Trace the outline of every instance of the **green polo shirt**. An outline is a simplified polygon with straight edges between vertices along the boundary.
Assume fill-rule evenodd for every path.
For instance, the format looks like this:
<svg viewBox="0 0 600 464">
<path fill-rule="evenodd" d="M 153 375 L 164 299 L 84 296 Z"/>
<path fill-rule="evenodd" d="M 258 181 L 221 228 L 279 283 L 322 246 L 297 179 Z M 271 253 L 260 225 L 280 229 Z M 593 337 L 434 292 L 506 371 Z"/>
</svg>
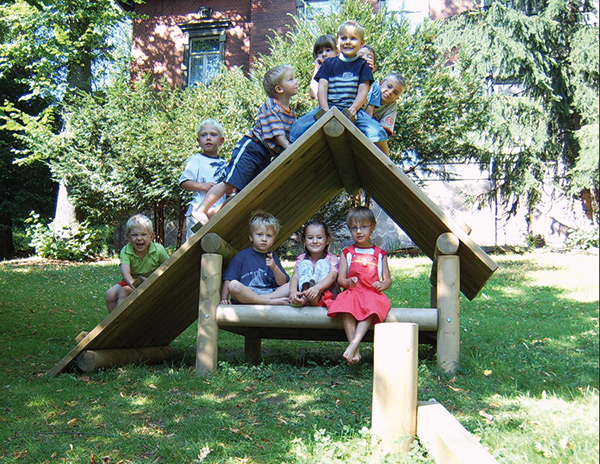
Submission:
<svg viewBox="0 0 600 464">
<path fill-rule="evenodd" d="M 143 259 L 138 256 L 135 252 L 133 246 L 129 243 L 123 247 L 120 253 L 120 259 L 122 264 L 129 264 L 131 275 L 135 281 L 137 277 L 141 276 L 145 278 L 149 277 L 161 264 L 167 260 L 169 256 L 165 248 L 160 243 L 151 242 Z"/>
</svg>

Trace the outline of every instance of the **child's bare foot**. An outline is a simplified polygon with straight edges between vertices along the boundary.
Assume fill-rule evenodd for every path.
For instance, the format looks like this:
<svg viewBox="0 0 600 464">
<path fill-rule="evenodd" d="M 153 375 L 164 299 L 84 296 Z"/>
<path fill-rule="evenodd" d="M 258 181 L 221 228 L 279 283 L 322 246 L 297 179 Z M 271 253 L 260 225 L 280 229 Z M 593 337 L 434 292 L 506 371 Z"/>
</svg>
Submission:
<svg viewBox="0 0 600 464">
<path fill-rule="evenodd" d="M 209 220 L 208 216 L 204 213 L 199 211 L 196 211 L 192 213 L 192 216 L 196 219 L 199 224 L 204 225 L 209 221 Z"/>
<path fill-rule="evenodd" d="M 357 364 L 361 359 L 361 355 L 358 348 L 357 349 L 354 355 L 349 363 L 351 365 Z"/>
<path fill-rule="evenodd" d="M 289 305 L 290 303 L 290 299 L 287 297 L 282 297 L 278 298 L 272 298 L 269 304 L 276 305 Z"/>
<path fill-rule="evenodd" d="M 360 359 L 360 355 L 358 347 L 358 343 L 351 342 L 347 347 L 343 354 L 343 358 L 346 360 L 349 365 L 356 364 Z"/>
</svg>

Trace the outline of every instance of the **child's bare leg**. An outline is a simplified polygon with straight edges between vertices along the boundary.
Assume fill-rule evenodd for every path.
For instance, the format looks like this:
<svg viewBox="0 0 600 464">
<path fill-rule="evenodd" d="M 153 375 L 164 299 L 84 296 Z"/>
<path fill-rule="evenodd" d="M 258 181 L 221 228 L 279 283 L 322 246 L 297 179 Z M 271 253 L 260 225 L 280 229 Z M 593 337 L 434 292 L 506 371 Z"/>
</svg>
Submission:
<svg viewBox="0 0 600 464">
<path fill-rule="evenodd" d="M 117 302 L 117 306 L 121 304 L 134 290 L 133 288 L 129 286 L 124 286 L 126 287 L 120 287 L 119 293 L 119 297 Z"/>
<path fill-rule="evenodd" d="M 353 336 L 349 344 L 344 353 L 343 357 L 347 360 L 348 364 L 355 364 L 359 362 L 361 358 L 360 351 L 359 347 L 360 343 L 371 326 L 371 318 L 368 318 L 365 320 L 357 322 L 355 328 Z"/>
<path fill-rule="evenodd" d="M 232 185 L 225 182 L 221 182 L 214 185 L 207 193 L 203 201 L 196 209 L 192 211 L 192 215 L 197 221 L 203 225 L 207 223 L 209 219 L 209 211 L 216 201 L 224 195 L 230 192 L 235 188 Z"/>
<path fill-rule="evenodd" d="M 351 343 L 355 336 L 357 322 L 353 315 L 347 313 L 343 313 L 342 320 L 344 329 L 348 342 Z M 349 344 L 343 354 L 343 358 L 349 363 L 357 347 L 352 347 L 352 350 Z"/>
<path fill-rule="evenodd" d="M 289 284 L 286 284 L 269 294 L 264 295 L 260 295 L 236 280 L 232 280 L 229 284 L 229 292 L 233 298 L 241 303 L 248 304 L 277 305 L 289 305 Z"/>
<path fill-rule="evenodd" d="M 118 303 L 118 299 L 121 286 L 118 284 L 116 284 L 107 291 L 105 295 L 107 307 L 110 313 L 117 307 Z"/>
<path fill-rule="evenodd" d="M 389 150 L 387 140 L 383 140 L 385 141 L 375 142 L 375 143 L 381 150 L 384 153 L 389 157 Z"/>
</svg>

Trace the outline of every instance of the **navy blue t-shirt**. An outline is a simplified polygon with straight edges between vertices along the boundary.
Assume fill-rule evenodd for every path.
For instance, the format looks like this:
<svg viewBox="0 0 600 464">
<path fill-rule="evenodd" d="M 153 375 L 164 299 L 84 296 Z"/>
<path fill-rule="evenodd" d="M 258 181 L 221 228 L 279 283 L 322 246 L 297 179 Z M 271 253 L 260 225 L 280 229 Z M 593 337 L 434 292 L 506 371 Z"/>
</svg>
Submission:
<svg viewBox="0 0 600 464">
<path fill-rule="evenodd" d="M 327 99 L 330 107 L 334 106 L 342 110 L 351 107 L 357 95 L 359 85 L 366 82 L 370 84 L 373 82 L 373 75 L 370 68 L 365 60 L 359 57 L 349 60 L 345 60 L 339 56 L 327 58 L 323 63 L 314 78 L 316 80 L 324 79 L 328 81 L 328 92 Z"/>
<path fill-rule="evenodd" d="M 258 252 L 251 247 L 249 247 L 238 253 L 231 261 L 223 275 L 222 280 L 225 281 L 237 280 L 247 287 L 262 289 L 275 289 L 279 287 L 272 270 L 266 266 L 266 262 L 267 254 Z M 274 253 L 273 255 L 276 264 L 286 277 L 286 282 L 289 281 L 289 276 L 285 271 L 278 257 Z"/>
</svg>

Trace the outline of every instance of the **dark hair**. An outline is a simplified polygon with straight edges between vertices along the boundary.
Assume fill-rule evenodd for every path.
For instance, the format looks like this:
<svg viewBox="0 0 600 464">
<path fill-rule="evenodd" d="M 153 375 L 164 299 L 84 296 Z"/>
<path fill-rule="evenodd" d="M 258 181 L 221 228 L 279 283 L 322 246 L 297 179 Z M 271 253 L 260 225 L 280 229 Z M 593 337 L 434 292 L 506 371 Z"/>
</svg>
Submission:
<svg viewBox="0 0 600 464">
<path fill-rule="evenodd" d="M 377 56 L 375 51 L 373 47 L 367 44 L 363 44 L 360 49 L 364 48 L 368 50 L 373 56 L 373 65 L 376 66 L 377 66 Z"/>
<path fill-rule="evenodd" d="M 306 232 L 309 226 L 319 226 L 323 228 L 325 232 L 326 238 L 330 238 L 331 236 L 328 229 L 327 225 L 322 221 L 318 219 L 310 219 L 304 226 L 302 230 L 301 235 L 302 243 L 304 244 L 306 237 Z M 324 251 L 325 255 L 328 253 L 328 248 L 329 244 L 326 244 Z M 304 249 L 305 255 L 310 255 L 309 251 L 307 250 L 305 245 Z"/>
<path fill-rule="evenodd" d="M 330 48 L 335 51 L 337 46 L 336 41 L 334 36 L 330 34 L 325 34 L 327 35 L 322 35 L 316 39 L 313 48 L 313 57 L 316 58 L 318 53 L 322 50 L 326 48 Z"/>
</svg>

